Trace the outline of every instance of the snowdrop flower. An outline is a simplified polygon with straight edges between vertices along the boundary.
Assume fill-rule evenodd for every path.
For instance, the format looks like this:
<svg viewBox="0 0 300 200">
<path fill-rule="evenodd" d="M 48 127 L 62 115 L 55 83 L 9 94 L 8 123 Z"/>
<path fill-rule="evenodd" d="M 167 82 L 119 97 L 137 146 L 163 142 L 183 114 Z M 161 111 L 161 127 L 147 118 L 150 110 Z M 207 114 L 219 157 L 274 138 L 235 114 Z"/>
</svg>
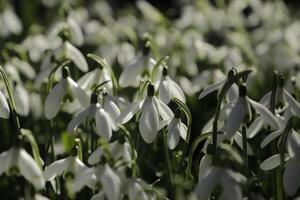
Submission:
<svg viewBox="0 0 300 200">
<path fill-rule="evenodd" d="M 238 200 L 243 199 L 242 195 L 242 191 L 239 185 L 240 184 L 246 182 L 246 177 L 245 177 L 239 173 L 232 171 L 232 170 L 221 167 L 211 166 L 206 170 L 204 174 L 199 180 L 194 192 L 198 198 L 198 199 L 202 200 L 209 199 L 210 196 L 212 192 L 217 185 L 220 185 L 223 189 L 221 194 L 220 199 L 233 200 Z"/>
<path fill-rule="evenodd" d="M 131 86 L 133 87 L 137 87 L 142 77 L 142 74 L 144 71 L 151 72 L 152 69 L 156 62 L 154 59 L 150 58 L 149 51 L 150 51 L 150 47 L 149 46 L 145 46 L 142 53 L 138 54 L 136 58 L 129 64 L 126 66 L 120 76 L 119 81 L 120 86 L 124 88 L 125 87 Z"/>
<path fill-rule="evenodd" d="M 98 199 L 99 196 L 103 197 L 103 191 L 108 200 L 119 200 L 121 195 L 121 190 L 120 192 L 121 184 L 121 180 L 117 173 L 107 164 L 105 162 L 104 164 L 100 164 L 93 168 L 89 168 L 84 171 L 74 180 L 74 184 L 73 185 L 74 191 L 79 191 L 86 185 L 94 189 L 100 189 L 99 193 L 95 195 L 92 199 Z M 99 188 L 99 185 L 103 187 Z"/>
<path fill-rule="evenodd" d="M 102 83 L 107 82 L 104 86 L 103 84 L 103 86 L 109 94 L 113 94 L 113 84 L 110 71 L 106 68 L 102 67 L 100 68 L 96 68 L 96 69 L 89 72 L 84 75 L 78 80 L 78 84 L 84 89 L 92 89 L 96 86 Z"/>
<path fill-rule="evenodd" d="M 22 29 L 22 24 L 19 18 L 12 9 L 11 9 L 7 7 L 0 13 L 0 24 L 2 28 L 1 28 L 0 32 L 0 36 L 5 37 L 7 37 L 12 34 L 17 35 L 21 33 L 23 28 Z"/>
<path fill-rule="evenodd" d="M 89 103 L 89 99 L 87 95 L 78 85 L 73 79 L 69 77 L 69 71 L 67 67 L 62 68 L 62 79 L 56 84 L 47 97 L 45 103 L 45 115 L 47 119 L 52 119 L 55 117 L 59 110 L 64 97 L 68 95 L 72 97 L 77 99 L 83 108 L 87 107 Z"/>
<path fill-rule="evenodd" d="M 70 156 L 66 158 L 55 161 L 48 166 L 46 168 L 44 172 L 44 176 L 47 182 L 59 176 L 63 175 L 65 179 L 66 178 L 70 178 L 73 179 L 77 176 L 81 174 L 83 171 L 87 169 L 87 168 L 78 157 L 77 154 L 77 150 L 75 147 L 72 151 Z"/>
<path fill-rule="evenodd" d="M 251 110 L 250 106 L 252 106 L 256 112 L 262 116 L 264 121 L 268 123 L 272 128 L 276 130 L 280 128 L 280 124 L 276 118 L 266 107 L 259 103 L 254 101 L 247 97 L 247 90 L 245 86 L 241 85 L 239 88 L 239 98 L 238 98 L 229 115 L 223 128 L 223 132 L 224 131 L 227 138 L 231 138 L 236 132 L 239 128 L 241 124 L 251 116 Z"/>
<path fill-rule="evenodd" d="M 101 107 L 99 103 L 98 102 L 98 95 L 93 93 L 91 96 L 91 102 L 89 107 L 88 107 L 72 119 L 69 123 L 67 128 L 67 132 L 71 133 L 75 131 L 79 125 L 83 123 L 87 120 L 90 121 L 94 119 L 96 127 L 95 128 L 96 133 L 101 137 L 105 137 L 109 141 L 112 135 L 112 130 L 116 130 L 117 129 L 115 121 L 115 117 L 116 118 L 119 116 L 120 112 L 118 108 L 114 102 L 108 102 Z"/>
<path fill-rule="evenodd" d="M 40 168 L 35 161 L 23 148 L 19 147 L 12 147 L 7 151 L 0 154 L 0 175 L 1 175 L 5 172 L 9 175 L 17 174 L 18 175 L 22 175 L 28 182 L 32 183 L 35 188 L 39 190 L 44 188 L 45 186 L 45 180 L 43 176 L 43 174 Z"/>
<path fill-rule="evenodd" d="M 16 106 L 16 110 L 19 115 L 23 116 L 27 116 L 29 115 L 30 107 L 30 97 L 26 89 L 20 84 L 16 83 L 15 89 L 14 91 L 14 95 Z"/>
<path fill-rule="evenodd" d="M 175 97 L 185 103 L 186 99 L 184 94 L 179 85 L 175 82 L 169 77 L 168 72 L 166 67 L 164 67 L 163 70 L 162 76 L 160 81 L 158 89 L 159 91 L 159 97 L 165 104 L 169 103 L 171 99 Z"/>
<path fill-rule="evenodd" d="M 6 119 L 8 119 L 10 115 L 10 111 L 8 103 L 5 96 L 4 95 L 0 90 L 0 117 Z"/>
<path fill-rule="evenodd" d="M 283 182 L 284 188 L 287 194 L 291 196 L 293 196 L 297 191 L 300 185 L 300 181 L 298 177 L 299 172 L 300 168 L 300 138 L 298 133 L 294 131 L 292 131 L 288 138 L 287 142 L 288 154 L 290 158 L 287 163 L 286 166 L 283 176 Z"/>
<path fill-rule="evenodd" d="M 168 130 L 167 135 L 167 141 L 169 149 L 173 150 L 177 145 L 180 137 L 184 140 L 186 140 L 187 130 L 187 128 L 185 124 L 181 122 L 180 117 L 181 119 L 181 111 L 179 110 L 178 109 L 175 113 L 174 117 L 173 117 L 168 125 L 167 130 Z"/>
<path fill-rule="evenodd" d="M 139 120 L 139 129 L 142 137 L 146 143 L 151 143 L 155 140 L 157 133 L 159 129 L 160 116 L 162 120 L 169 120 L 173 117 L 173 113 L 169 107 L 160 100 L 154 96 L 155 89 L 153 85 L 149 83 L 147 90 L 147 96 L 145 99 L 134 102 L 122 113 L 118 119 L 119 124 L 124 124 L 128 122 L 140 109 L 141 113 Z"/>
</svg>

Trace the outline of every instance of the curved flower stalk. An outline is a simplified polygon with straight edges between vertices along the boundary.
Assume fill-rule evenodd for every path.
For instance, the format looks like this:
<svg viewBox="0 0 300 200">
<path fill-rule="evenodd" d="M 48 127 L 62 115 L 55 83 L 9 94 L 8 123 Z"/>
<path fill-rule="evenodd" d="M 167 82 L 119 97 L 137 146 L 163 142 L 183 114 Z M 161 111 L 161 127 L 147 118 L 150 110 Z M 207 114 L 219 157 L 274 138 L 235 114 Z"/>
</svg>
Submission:
<svg viewBox="0 0 300 200">
<path fill-rule="evenodd" d="M 0 175 L 2 175 L 5 171 L 7 175 L 21 175 L 29 182 L 38 190 L 44 189 L 45 185 L 45 180 L 42 172 L 40 168 L 35 161 L 23 148 L 19 147 L 11 147 L 9 150 L 0 154 Z"/>
<path fill-rule="evenodd" d="M 6 98 L 2 92 L 0 90 L 0 117 L 6 119 L 8 119 L 10 115 L 10 109 L 7 101 Z"/>
<path fill-rule="evenodd" d="M 272 128 L 276 130 L 280 128 L 280 125 L 277 119 L 266 107 L 259 103 L 254 101 L 247 97 L 247 91 L 246 87 L 243 85 L 239 87 L 239 97 L 236 103 L 232 109 L 223 128 L 222 128 L 225 133 L 226 137 L 229 138 L 233 136 L 239 128 L 244 121 L 248 119 L 246 118 L 251 118 L 251 111 L 250 106 L 252 106 L 257 113 L 262 117 L 265 122 L 269 124 Z"/>
<path fill-rule="evenodd" d="M 107 100 L 105 98 L 105 94 L 103 101 L 104 101 L 102 108 L 98 102 L 98 95 L 93 93 L 91 96 L 91 99 L 90 106 L 88 107 L 72 119 L 69 123 L 67 128 L 67 132 L 71 133 L 75 131 L 80 124 L 82 124 L 87 121 L 91 122 L 91 120 L 95 119 L 95 130 L 98 135 L 107 139 L 109 141 L 112 135 L 112 130 L 117 130 L 116 121 L 115 123 L 116 118 L 120 115 L 120 111 L 118 107 L 113 101 Z"/>
<path fill-rule="evenodd" d="M 159 83 L 158 90 L 159 98 L 166 104 L 168 104 L 173 97 L 177 98 L 183 102 L 184 102 L 185 104 L 186 100 L 185 96 L 179 85 L 175 82 L 169 77 L 168 72 L 166 67 L 163 68 L 162 76 Z"/>
<path fill-rule="evenodd" d="M 62 78 L 54 87 L 48 95 L 45 102 L 45 115 L 47 119 L 52 119 L 55 117 L 59 110 L 64 97 L 68 95 L 73 98 L 76 98 L 84 109 L 88 106 L 89 99 L 87 95 L 78 85 L 73 79 L 69 77 L 69 71 L 67 67 L 62 68 Z"/>
<path fill-rule="evenodd" d="M 150 58 L 150 47 L 149 45 L 144 47 L 143 52 L 138 54 L 136 58 L 130 63 L 126 66 L 120 76 L 119 81 L 119 85 L 124 88 L 125 87 L 130 87 L 128 86 L 136 87 L 138 86 L 140 81 L 142 78 L 142 73 L 145 71 L 149 73 L 149 75 L 152 70 L 152 69 L 156 63 L 156 61 L 152 58 Z"/>
<path fill-rule="evenodd" d="M 212 193 L 212 192 L 217 185 L 221 186 L 223 190 L 221 194 L 220 199 L 234 200 L 238 200 L 243 199 L 242 195 L 242 191 L 239 185 L 242 183 L 246 182 L 246 177 L 237 172 L 232 171 L 231 169 L 227 169 L 222 167 L 211 166 L 205 171 L 202 177 L 199 177 L 199 180 L 194 192 L 198 198 L 198 199 L 202 200 L 209 199 L 209 198 Z"/>
<path fill-rule="evenodd" d="M 173 113 L 170 108 L 159 99 L 153 95 L 155 90 L 153 85 L 149 83 L 147 90 L 147 97 L 142 100 L 138 100 L 132 103 L 120 116 L 117 121 L 121 124 L 127 123 L 138 111 L 142 111 L 139 120 L 139 129 L 142 137 L 146 143 L 151 143 L 155 140 L 157 133 L 159 129 L 159 122 L 163 120 L 169 120 L 173 117 Z"/>
</svg>

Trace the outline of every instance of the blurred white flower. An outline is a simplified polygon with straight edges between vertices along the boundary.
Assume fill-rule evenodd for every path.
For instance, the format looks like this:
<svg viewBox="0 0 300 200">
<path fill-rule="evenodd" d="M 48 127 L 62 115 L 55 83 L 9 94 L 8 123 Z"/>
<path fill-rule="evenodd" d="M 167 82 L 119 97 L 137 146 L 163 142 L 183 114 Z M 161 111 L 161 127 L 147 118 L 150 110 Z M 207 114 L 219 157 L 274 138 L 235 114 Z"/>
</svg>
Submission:
<svg viewBox="0 0 300 200">
<path fill-rule="evenodd" d="M 3 118 L 8 119 L 10 115 L 10 109 L 7 101 L 6 98 L 2 92 L 1 90 L 0 92 L 0 117 Z"/>
<path fill-rule="evenodd" d="M 184 102 L 185 104 L 186 100 L 185 96 L 182 90 L 178 84 L 172 80 L 171 79 L 168 74 L 166 66 L 165 68 L 164 66 L 161 79 L 159 85 L 158 90 L 159 94 L 159 98 L 166 104 L 168 104 L 173 97 L 177 98 L 183 102 Z"/>
<path fill-rule="evenodd" d="M 202 177 L 199 177 L 199 180 L 197 185 L 194 191 L 199 200 L 204 200 L 209 199 L 209 198 L 212 193 L 212 192 L 217 185 L 220 185 L 223 189 L 221 194 L 220 199 L 229 200 L 238 200 L 243 199 L 242 195 L 242 191 L 239 185 L 240 184 L 246 182 L 246 177 L 237 172 L 232 171 L 232 170 L 221 167 L 212 166 L 208 168 L 207 168 Z"/>
<path fill-rule="evenodd" d="M 159 99 L 154 96 L 154 92 L 155 90 L 153 85 L 149 83 L 147 90 L 147 97 L 142 100 L 138 100 L 134 102 L 123 112 L 121 114 L 117 121 L 121 124 L 126 124 L 140 109 L 141 113 L 139 120 L 139 129 L 142 137 L 146 143 L 151 143 L 155 140 L 157 133 L 159 129 L 159 122 L 162 120 L 169 120 L 173 117 L 173 113 L 170 108 Z"/>
<path fill-rule="evenodd" d="M 23 176 L 28 182 L 32 183 L 34 187 L 38 190 L 43 189 L 45 186 L 45 180 L 43 176 L 43 174 L 40 168 L 35 161 L 23 148 L 19 147 L 12 147 L 7 151 L 0 154 L 0 175 L 2 175 L 5 171 L 7 175 L 15 175 L 13 174 L 19 175 L 19 174 Z"/>
<path fill-rule="evenodd" d="M 8 7 L 6 7 L 0 14 L 0 26 L 2 27 L 0 31 L 0 36 L 5 37 L 7 37 L 11 35 L 12 34 L 17 35 L 21 33 L 22 31 L 23 30 L 21 21 L 14 11 Z"/>
<path fill-rule="evenodd" d="M 119 78 L 119 83 L 121 87 L 129 87 L 127 86 L 137 87 L 142 77 L 142 73 L 145 71 L 149 73 L 150 74 L 153 67 L 156 63 L 155 59 L 150 58 L 149 51 L 150 51 L 150 47 L 144 47 L 143 53 L 139 53 L 135 59 L 125 67 Z"/>
<path fill-rule="evenodd" d="M 26 89 L 21 85 L 23 84 L 16 83 L 16 85 L 14 91 L 14 96 L 15 100 L 16 108 L 17 113 L 21 116 L 27 116 L 29 115 L 30 107 L 30 98 L 29 94 Z"/>
<path fill-rule="evenodd" d="M 68 68 L 64 67 L 62 71 L 62 78 L 54 87 L 48 95 L 45 102 L 45 115 L 47 119 L 51 119 L 55 117 L 59 110 L 64 97 L 67 95 L 77 99 L 83 108 L 84 108 L 88 107 L 89 101 L 89 99 L 87 95 L 84 90 L 80 88 L 76 82 L 71 78 L 69 77 L 69 73 Z"/>
</svg>

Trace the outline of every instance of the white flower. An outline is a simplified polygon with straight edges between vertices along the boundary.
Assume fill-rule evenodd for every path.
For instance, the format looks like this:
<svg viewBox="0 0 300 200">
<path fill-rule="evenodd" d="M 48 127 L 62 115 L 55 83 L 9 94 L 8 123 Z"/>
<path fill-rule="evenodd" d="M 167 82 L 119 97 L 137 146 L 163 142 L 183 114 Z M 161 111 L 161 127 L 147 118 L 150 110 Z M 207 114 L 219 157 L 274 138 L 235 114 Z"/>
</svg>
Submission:
<svg viewBox="0 0 300 200">
<path fill-rule="evenodd" d="M 104 68 L 98 69 L 100 68 L 96 68 L 96 69 L 92 71 L 87 73 L 78 80 L 78 84 L 84 89 L 92 89 L 93 87 L 98 85 L 104 82 L 109 81 L 104 85 L 103 86 L 109 94 L 112 94 L 113 89 L 113 85 L 111 75 L 108 69 Z"/>
<path fill-rule="evenodd" d="M 167 141 L 169 149 L 173 150 L 177 145 L 180 137 L 184 140 L 186 140 L 187 130 L 187 128 L 185 124 L 181 122 L 180 118 L 181 116 L 181 111 L 179 110 L 178 109 L 175 113 L 174 117 L 173 117 L 168 125 L 167 130 L 168 130 L 167 135 Z"/>
<path fill-rule="evenodd" d="M 93 119 L 95 119 L 95 123 L 96 125 L 95 130 L 97 134 L 101 137 L 102 136 L 106 138 L 109 141 L 112 135 L 112 130 L 116 130 L 117 129 L 115 121 L 118 116 L 120 115 L 120 110 L 119 112 L 118 108 L 115 103 L 108 100 L 106 100 L 110 102 L 104 103 L 105 107 L 101 107 L 99 103 L 97 103 L 99 97 L 95 94 L 93 94 L 92 93 L 90 106 L 73 118 L 69 123 L 67 128 L 67 132 L 71 133 L 75 131 L 79 125 L 83 123 L 87 120 L 89 121 Z M 104 99 L 105 97 L 107 95 L 104 95 Z"/>
<path fill-rule="evenodd" d="M 14 92 L 14 96 L 16 105 L 16 110 L 19 115 L 23 116 L 27 116 L 29 115 L 30 107 L 30 99 L 29 95 L 27 91 L 22 85 L 23 84 L 16 84 Z"/>
<path fill-rule="evenodd" d="M 170 78 L 168 75 L 167 69 L 168 68 L 164 67 L 161 79 L 160 81 L 158 91 L 159 89 L 159 97 L 165 104 L 169 103 L 171 99 L 175 97 L 185 103 L 186 99 L 184 94 L 180 87 L 177 83 L 170 79 Z"/>
<path fill-rule="evenodd" d="M 69 72 L 67 68 L 63 68 L 62 73 L 63 78 L 56 84 L 47 97 L 45 103 L 45 115 L 47 119 L 51 119 L 55 117 L 59 110 L 64 97 L 67 95 L 69 95 L 72 97 L 77 99 L 83 108 L 87 107 L 89 103 L 89 99 L 87 95 L 78 85 L 74 80 L 69 77 Z"/>
<path fill-rule="evenodd" d="M 229 115 L 223 128 L 223 130 L 225 133 L 227 138 L 229 138 L 233 136 L 239 128 L 240 126 L 245 120 L 247 116 L 251 116 L 251 111 L 250 104 L 254 109 L 263 119 L 266 122 L 275 130 L 280 128 L 280 125 L 277 119 L 266 107 L 259 103 L 252 100 L 246 96 L 247 91 L 245 86 L 240 86 L 240 95 L 237 101 L 233 107 Z"/>
<path fill-rule="evenodd" d="M 2 28 L 1 28 L 0 32 L 0 36 L 6 37 L 10 35 L 10 34 L 14 34 L 16 35 L 21 33 L 22 31 L 22 25 L 20 20 L 19 17 L 15 14 L 13 10 L 8 8 L 5 8 L 1 14 L 0 12 L 0 23 Z"/>
<path fill-rule="evenodd" d="M 221 194 L 220 199 L 229 200 L 238 200 L 243 199 L 242 196 L 242 191 L 239 185 L 241 183 L 246 182 L 246 178 L 242 175 L 239 173 L 232 171 L 232 170 L 221 167 L 211 166 L 205 171 L 202 177 L 199 177 L 199 180 L 197 185 L 194 191 L 199 200 L 204 200 L 209 199 L 210 196 L 214 188 L 218 185 L 220 185 L 223 189 Z"/>
<path fill-rule="evenodd" d="M 156 63 L 156 61 L 150 57 L 149 53 L 150 47 L 145 47 L 145 49 L 142 54 L 140 53 L 131 63 L 126 66 L 121 74 L 119 79 L 119 83 L 121 87 L 129 87 L 127 86 L 137 87 L 141 79 L 142 75 L 142 74 L 145 70 L 149 72 L 151 72 L 151 70 Z"/>
<path fill-rule="evenodd" d="M 103 164 L 105 165 L 98 165 L 94 168 L 91 168 L 87 169 L 78 176 L 74 181 L 73 187 L 74 191 L 79 191 L 86 185 L 94 189 L 97 189 L 97 185 L 101 185 L 102 186 L 102 190 L 100 190 L 100 194 L 96 194 L 92 199 L 99 199 L 95 197 L 101 196 L 103 195 L 102 193 L 103 191 L 108 200 L 119 200 L 121 195 L 121 180 L 117 173 L 113 171 L 113 169 L 107 164 Z"/>
<path fill-rule="evenodd" d="M 139 119 L 139 129 L 142 137 L 146 143 L 151 143 L 155 140 L 157 133 L 159 129 L 160 116 L 162 120 L 169 120 L 173 117 L 173 113 L 167 105 L 160 100 L 154 96 L 154 86 L 150 83 L 147 90 L 147 97 L 143 100 L 139 100 L 133 103 L 122 113 L 118 119 L 118 122 L 122 124 L 126 123 L 141 109 L 141 115 Z"/>
<path fill-rule="evenodd" d="M 8 119 L 10 115 L 10 111 L 8 103 L 5 96 L 4 95 L 0 90 L 0 117 L 3 118 Z"/>
<path fill-rule="evenodd" d="M 47 182 L 53 179 L 58 176 L 64 175 L 65 178 L 70 178 L 74 179 L 76 176 L 80 175 L 83 171 L 87 169 L 87 167 L 82 163 L 78 157 L 78 156 L 73 155 L 69 156 L 69 157 L 55 161 L 52 163 L 47 167 L 46 168 L 44 172 L 44 176 Z"/>
<path fill-rule="evenodd" d="M 298 177 L 299 172 L 300 168 L 300 138 L 298 133 L 293 131 L 289 136 L 287 141 L 288 153 L 290 157 L 290 159 L 287 164 L 283 175 L 283 182 L 284 188 L 287 194 L 291 196 L 295 194 L 297 191 L 300 185 L 300 181 Z"/>
<path fill-rule="evenodd" d="M 43 176 L 43 174 L 40 168 L 35 161 L 23 148 L 19 147 L 12 147 L 7 151 L 0 154 L 0 175 L 4 173 L 5 171 L 8 175 L 15 174 L 13 173 L 21 174 L 28 182 L 32 183 L 35 188 L 39 190 L 44 188 L 45 186 L 45 180 Z"/>
</svg>

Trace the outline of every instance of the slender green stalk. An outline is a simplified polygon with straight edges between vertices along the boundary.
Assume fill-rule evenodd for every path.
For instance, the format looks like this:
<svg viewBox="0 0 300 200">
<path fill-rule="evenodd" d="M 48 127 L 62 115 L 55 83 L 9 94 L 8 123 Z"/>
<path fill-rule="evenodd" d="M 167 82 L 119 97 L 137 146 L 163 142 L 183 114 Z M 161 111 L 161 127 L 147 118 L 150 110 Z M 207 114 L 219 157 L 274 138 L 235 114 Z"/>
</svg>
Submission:
<svg viewBox="0 0 300 200">
<path fill-rule="evenodd" d="M 167 130 L 166 128 L 163 134 L 163 137 L 164 151 L 167 164 L 168 169 L 169 179 L 171 185 L 173 188 L 173 175 L 171 163 L 169 152 L 168 146 L 167 143 L 167 138 L 166 140 L 167 135 L 166 134 Z"/>
<path fill-rule="evenodd" d="M 250 175 L 249 166 L 248 158 L 247 149 L 247 139 L 246 130 L 246 126 L 244 123 L 242 126 L 242 133 L 243 149 L 243 154 L 245 166 L 245 175 L 249 176 Z"/>
</svg>

